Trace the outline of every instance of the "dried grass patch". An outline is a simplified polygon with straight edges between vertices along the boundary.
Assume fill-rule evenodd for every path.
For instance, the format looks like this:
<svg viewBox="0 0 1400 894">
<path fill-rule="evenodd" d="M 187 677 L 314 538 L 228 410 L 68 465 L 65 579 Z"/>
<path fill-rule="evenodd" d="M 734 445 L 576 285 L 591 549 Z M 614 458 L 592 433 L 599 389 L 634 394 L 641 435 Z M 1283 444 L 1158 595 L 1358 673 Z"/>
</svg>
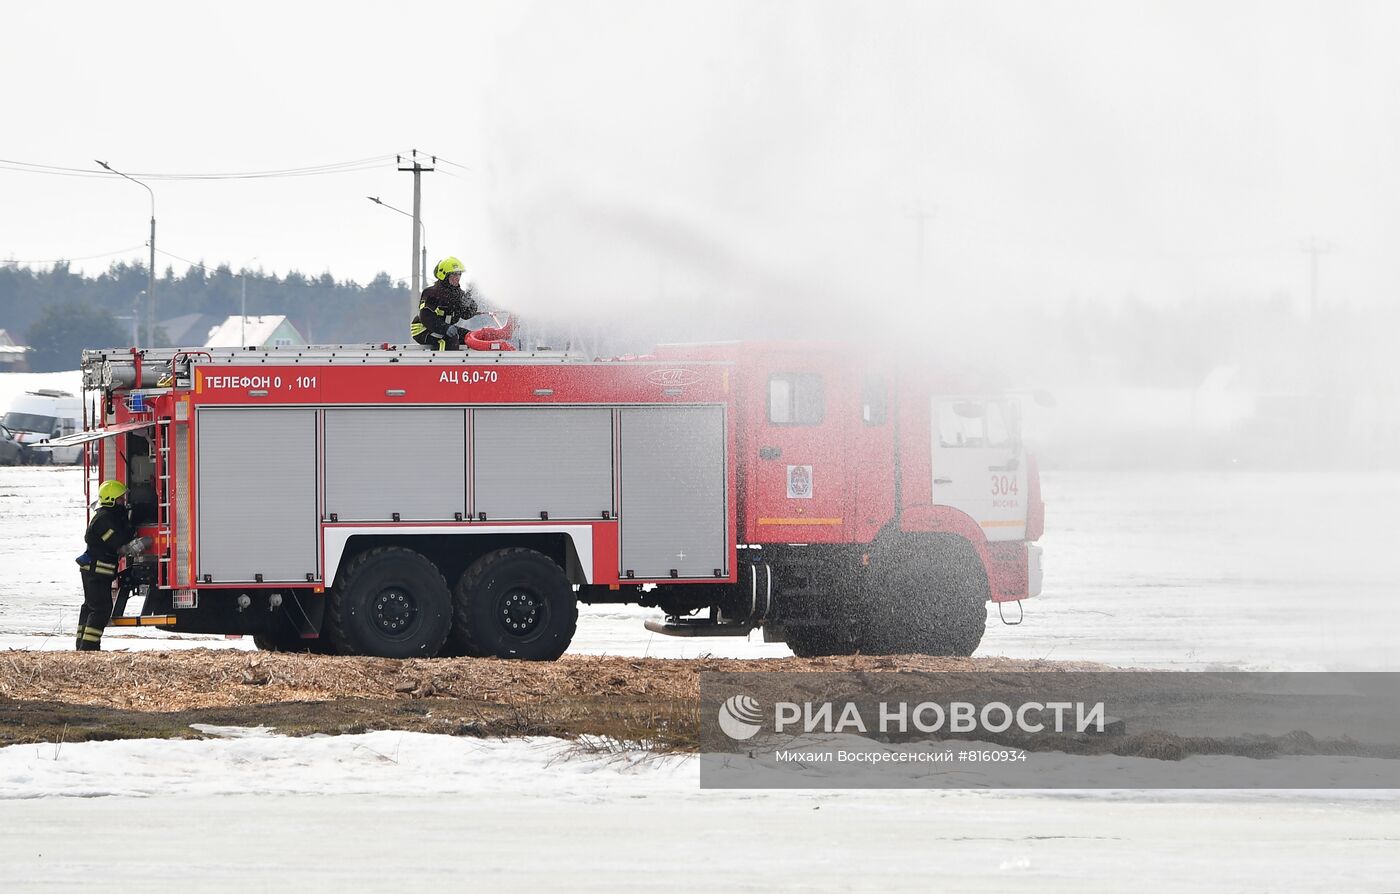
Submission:
<svg viewBox="0 0 1400 894">
<path fill-rule="evenodd" d="M 659 702 L 698 699 L 700 672 L 994 671 L 1103 670 L 1100 665 L 990 658 L 940 658 L 924 656 L 850 656 L 810 659 L 654 659 L 602 656 L 567 656 L 555 663 L 539 663 L 473 658 L 404 660 L 199 649 L 194 650 L 90 653 L 9 651 L 0 654 L 0 698 L 56 702 L 144 711 L 163 712 L 296 701 L 313 702 L 347 699 L 452 699 L 518 706 L 574 702 L 598 704 L 610 698 Z"/>
</svg>

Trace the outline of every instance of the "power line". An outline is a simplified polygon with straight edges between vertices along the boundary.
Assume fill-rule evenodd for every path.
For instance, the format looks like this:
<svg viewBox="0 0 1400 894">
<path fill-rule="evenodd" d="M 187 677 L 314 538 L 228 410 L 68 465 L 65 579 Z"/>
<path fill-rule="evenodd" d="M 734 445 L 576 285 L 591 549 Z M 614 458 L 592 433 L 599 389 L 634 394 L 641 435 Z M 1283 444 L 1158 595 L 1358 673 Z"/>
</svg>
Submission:
<svg viewBox="0 0 1400 894">
<path fill-rule="evenodd" d="M 437 163 L 449 165 L 467 171 L 474 171 L 472 167 L 465 165 L 446 159 L 439 155 L 433 155 L 432 153 L 422 152 L 419 155 L 428 155 Z M 450 171 L 440 170 L 437 172 L 453 178 L 461 180 L 466 179 Z M 403 155 L 410 155 L 418 150 L 410 150 L 409 152 L 401 153 Z"/>
<path fill-rule="evenodd" d="M 88 260 L 128 253 L 136 249 L 145 247 L 145 243 L 114 251 L 95 254 L 86 256 L 51 259 L 5 259 L 0 262 L 7 265 L 30 264 L 47 264 Z"/>
<path fill-rule="evenodd" d="M 447 164 L 465 170 L 474 170 L 469 166 L 465 165 L 446 159 L 439 155 L 440 156 L 436 156 L 436 160 L 441 163 Z"/>
<path fill-rule="evenodd" d="M 156 249 L 158 253 L 182 262 L 207 273 L 214 274 L 221 268 L 227 268 L 232 275 L 237 276 L 242 275 L 246 270 L 246 266 L 238 271 L 234 271 L 230 262 L 221 262 L 219 266 L 212 268 L 202 263 L 193 261 L 161 249 Z M 260 265 L 257 273 L 261 276 L 263 272 Z M 272 278 L 276 278 L 275 272 Z"/>
<path fill-rule="evenodd" d="M 231 262 L 227 261 L 220 262 L 218 267 L 210 267 L 205 264 L 188 259 L 161 249 L 157 249 L 157 253 L 172 258 L 181 262 L 200 269 L 208 273 L 217 273 L 220 268 L 226 268 L 235 276 L 241 275 L 248 268 L 242 267 L 238 270 L 234 270 Z M 269 275 L 275 279 L 276 275 L 275 270 L 265 272 L 260 264 L 258 270 L 248 272 L 254 272 L 260 275 Z M 298 272 L 294 267 L 288 274 Z"/>
<path fill-rule="evenodd" d="M 189 265 L 211 273 L 216 272 L 216 268 L 210 268 L 201 263 L 192 261 L 164 250 L 157 249 L 158 253 L 174 259 L 179 260 Z"/>
<path fill-rule="evenodd" d="M 194 173 L 133 172 L 131 176 L 152 180 L 179 181 L 208 180 L 267 179 L 291 177 L 315 176 L 372 170 L 395 158 L 392 154 L 332 163 L 262 171 Z M 0 159 L 0 169 L 26 173 L 82 177 L 109 177 L 114 175 L 99 170 L 67 167 L 6 159 Z"/>
<path fill-rule="evenodd" d="M 105 177 L 112 176 L 103 171 L 60 167 L 0 159 L 0 170 L 10 170 L 23 173 L 29 173 L 65 176 L 94 177 Z"/>
</svg>

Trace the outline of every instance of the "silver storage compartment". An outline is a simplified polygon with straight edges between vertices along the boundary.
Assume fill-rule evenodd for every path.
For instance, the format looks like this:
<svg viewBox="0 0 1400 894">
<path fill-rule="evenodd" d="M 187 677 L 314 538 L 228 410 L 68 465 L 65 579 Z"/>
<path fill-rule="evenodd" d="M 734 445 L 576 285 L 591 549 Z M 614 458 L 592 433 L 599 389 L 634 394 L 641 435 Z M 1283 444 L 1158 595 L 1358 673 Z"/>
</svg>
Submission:
<svg viewBox="0 0 1400 894">
<path fill-rule="evenodd" d="M 313 410 L 209 408 L 197 411 L 198 469 L 197 559 L 199 580 L 209 575 L 213 582 L 253 582 L 260 573 L 265 582 L 307 582 L 307 575 L 318 573 L 317 523 L 316 420 Z"/>
<path fill-rule="evenodd" d="M 449 520 L 466 511 L 465 411 L 461 409 L 396 408 L 380 409 L 346 409 L 325 410 L 325 514 L 334 513 L 339 521 L 390 521 L 397 511 L 402 521 Z"/>
<path fill-rule="evenodd" d="M 543 511 L 551 519 L 599 519 L 605 511 L 613 515 L 612 420 L 610 409 L 574 408 L 548 409 L 528 408 L 473 409 L 472 414 L 473 461 L 473 512 L 484 513 L 488 519 L 540 519 Z"/>
<path fill-rule="evenodd" d="M 725 423 L 723 407 L 664 407 L 621 410 L 620 573 L 625 577 L 630 570 L 637 578 L 669 578 L 674 569 L 678 578 L 713 578 L 715 569 L 728 574 L 730 537 L 727 530 L 725 440 Z"/>
</svg>

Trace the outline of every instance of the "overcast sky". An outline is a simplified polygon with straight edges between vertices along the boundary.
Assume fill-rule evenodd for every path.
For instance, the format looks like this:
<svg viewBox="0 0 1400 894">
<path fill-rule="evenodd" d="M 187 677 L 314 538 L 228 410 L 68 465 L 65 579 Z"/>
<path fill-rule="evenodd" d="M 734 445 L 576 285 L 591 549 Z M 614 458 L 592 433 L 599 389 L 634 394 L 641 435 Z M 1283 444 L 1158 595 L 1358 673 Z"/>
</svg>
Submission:
<svg viewBox="0 0 1400 894">
<path fill-rule="evenodd" d="M 293 4 L 83 3 L 7 5 L 0 43 L 6 97 L 0 159 L 95 171 L 94 158 L 137 174 L 200 174 L 304 168 L 421 150 L 451 160 L 423 178 L 429 260 L 455 253 L 498 304 L 551 312 L 583 305 L 625 312 L 664 303 L 738 310 L 762 301 L 789 311 L 1078 299 L 1307 301 L 1309 239 L 1331 246 L 1320 262 L 1325 301 L 1384 305 L 1400 288 L 1400 4 L 1391 2 L 624 2 L 297 5 Z M 381 270 L 408 278 L 410 221 L 366 200 L 368 194 L 411 209 L 411 179 L 388 158 L 367 169 L 318 176 L 225 180 L 154 180 L 160 266 L 187 267 L 173 257 L 366 280 Z M 146 191 L 122 179 L 35 174 L 0 163 L 0 258 L 41 263 L 64 257 L 92 273 L 116 259 L 143 260 L 151 204 Z"/>
</svg>

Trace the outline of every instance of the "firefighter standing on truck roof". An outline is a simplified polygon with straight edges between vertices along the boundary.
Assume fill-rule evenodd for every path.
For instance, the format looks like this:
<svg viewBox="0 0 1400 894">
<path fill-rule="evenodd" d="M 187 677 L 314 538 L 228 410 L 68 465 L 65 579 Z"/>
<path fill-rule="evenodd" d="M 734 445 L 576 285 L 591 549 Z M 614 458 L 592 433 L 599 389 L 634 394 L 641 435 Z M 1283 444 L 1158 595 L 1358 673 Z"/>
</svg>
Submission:
<svg viewBox="0 0 1400 894">
<path fill-rule="evenodd" d="M 434 350 L 459 350 L 466 332 L 465 321 L 479 312 L 473 296 L 461 288 L 460 282 L 464 266 L 456 257 L 448 257 L 437 263 L 434 273 L 437 281 L 422 292 L 418 314 L 410 323 L 410 334 L 414 340 Z"/>
<path fill-rule="evenodd" d="M 98 490 L 99 509 L 94 514 L 85 534 L 87 550 L 78 560 L 83 585 L 84 603 L 80 611 L 76 645 L 77 651 L 100 650 L 101 638 L 112 613 L 114 600 L 113 584 L 117 576 L 117 564 L 120 556 L 140 554 L 151 544 L 149 538 L 135 536 L 126 504 L 127 486 L 117 480 L 109 480 L 102 483 Z"/>
</svg>

